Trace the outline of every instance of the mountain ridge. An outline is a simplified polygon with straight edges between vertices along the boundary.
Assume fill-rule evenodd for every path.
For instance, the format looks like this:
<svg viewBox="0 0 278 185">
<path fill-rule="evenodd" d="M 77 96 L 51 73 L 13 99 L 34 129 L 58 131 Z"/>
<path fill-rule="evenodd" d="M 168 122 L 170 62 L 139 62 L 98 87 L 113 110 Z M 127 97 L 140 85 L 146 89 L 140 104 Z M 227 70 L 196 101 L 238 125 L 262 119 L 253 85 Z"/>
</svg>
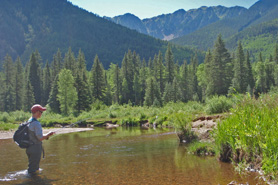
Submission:
<svg viewBox="0 0 278 185">
<path fill-rule="evenodd" d="M 207 25 L 217 21 L 242 14 L 242 13 L 248 9 L 238 6 L 228 8 L 223 6 L 213 6 L 211 7 L 203 6 L 197 9 L 193 9 L 186 11 L 184 9 L 180 9 L 172 13 L 159 15 L 154 17 L 141 20 L 134 15 L 129 13 L 122 15 L 116 16 L 112 18 L 104 17 L 116 23 L 127 27 L 131 29 L 134 29 L 141 33 L 147 34 L 156 38 L 165 40 L 169 40 L 188 34 L 197 30 Z M 135 21 L 138 25 L 133 25 Z M 131 19 L 131 14 L 132 16 L 135 19 Z M 139 26 L 142 29 L 138 29 Z"/>
</svg>

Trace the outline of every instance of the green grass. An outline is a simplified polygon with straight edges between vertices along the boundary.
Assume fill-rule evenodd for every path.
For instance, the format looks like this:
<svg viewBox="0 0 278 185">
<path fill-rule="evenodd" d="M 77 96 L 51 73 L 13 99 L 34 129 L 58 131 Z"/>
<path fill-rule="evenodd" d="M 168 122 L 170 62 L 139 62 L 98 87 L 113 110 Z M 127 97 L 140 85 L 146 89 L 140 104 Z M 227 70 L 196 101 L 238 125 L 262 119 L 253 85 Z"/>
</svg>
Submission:
<svg viewBox="0 0 278 185">
<path fill-rule="evenodd" d="M 194 142 L 190 144 L 187 148 L 188 152 L 194 154 L 194 155 L 203 156 L 213 156 L 217 153 L 218 153 L 217 149 L 215 145 L 215 144 L 207 142 Z"/>
<path fill-rule="evenodd" d="M 235 108 L 231 110 L 231 115 L 219 125 L 216 135 L 216 143 L 221 153 L 223 154 L 231 149 L 231 159 L 236 162 L 249 164 L 260 165 L 266 174 L 274 178 L 277 178 L 278 172 L 278 132 L 278 94 L 270 94 L 266 95 L 261 95 L 259 99 L 254 99 L 247 95 Z M 225 147 L 228 150 L 224 150 Z"/>
</svg>

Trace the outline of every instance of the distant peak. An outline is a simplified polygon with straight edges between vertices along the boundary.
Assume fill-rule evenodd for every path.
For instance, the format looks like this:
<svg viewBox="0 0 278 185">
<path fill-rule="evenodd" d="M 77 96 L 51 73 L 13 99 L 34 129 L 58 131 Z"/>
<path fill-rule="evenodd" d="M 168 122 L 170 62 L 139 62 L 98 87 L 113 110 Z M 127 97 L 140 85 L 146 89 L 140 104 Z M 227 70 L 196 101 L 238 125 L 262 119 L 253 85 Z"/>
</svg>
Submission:
<svg viewBox="0 0 278 185">
<path fill-rule="evenodd" d="M 182 13 L 186 13 L 187 12 L 183 9 L 180 9 L 176 11 L 172 14 Z"/>
</svg>

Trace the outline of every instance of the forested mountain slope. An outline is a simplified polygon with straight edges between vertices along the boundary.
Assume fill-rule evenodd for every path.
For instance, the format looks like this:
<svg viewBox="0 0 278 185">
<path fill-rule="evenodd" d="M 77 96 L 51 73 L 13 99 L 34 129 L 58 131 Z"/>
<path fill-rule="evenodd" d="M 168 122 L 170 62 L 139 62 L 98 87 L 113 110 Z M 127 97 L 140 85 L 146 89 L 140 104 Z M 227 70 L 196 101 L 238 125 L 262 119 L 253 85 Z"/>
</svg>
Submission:
<svg viewBox="0 0 278 185">
<path fill-rule="evenodd" d="M 44 62 L 47 60 L 52 61 L 53 56 L 59 48 L 62 53 L 66 53 L 70 47 L 73 52 L 77 55 L 80 48 L 84 52 L 87 62 L 87 67 L 91 67 L 95 56 L 98 55 L 106 69 L 111 62 L 116 63 L 120 63 L 128 49 L 134 51 L 147 60 L 155 55 L 160 50 L 165 53 L 168 43 L 137 32 L 111 22 L 86 11 L 72 4 L 66 0 L 0 0 L 0 61 L 8 54 L 12 56 L 15 61 L 16 56 L 20 56 L 23 63 L 28 61 L 32 52 L 38 50 Z M 173 49 L 177 60 L 189 59 L 194 53 L 191 49 L 179 48 Z"/>
<path fill-rule="evenodd" d="M 227 39 L 240 32 L 252 26 L 278 18 L 278 0 L 260 0 L 248 9 L 247 11 L 236 17 L 218 21 L 207 26 L 192 33 L 182 37 L 173 40 L 173 44 L 174 43 L 181 45 L 193 46 L 200 49 L 205 50 L 213 46 L 213 42 L 217 37 L 218 34 L 222 34 L 223 39 Z M 237 47 L 236 46 L 231 47 Z"/>
</svg>

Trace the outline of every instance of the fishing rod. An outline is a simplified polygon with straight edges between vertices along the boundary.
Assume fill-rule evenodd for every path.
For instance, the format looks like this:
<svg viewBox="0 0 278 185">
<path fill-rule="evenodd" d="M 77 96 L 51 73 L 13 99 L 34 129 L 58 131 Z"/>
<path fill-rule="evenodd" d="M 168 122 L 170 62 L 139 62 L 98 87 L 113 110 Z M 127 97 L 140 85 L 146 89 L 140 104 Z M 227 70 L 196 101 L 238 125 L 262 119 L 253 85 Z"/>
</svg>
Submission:
<svg viewBox="0 0 278 185">
<path fill-rule="evenodd" d="M 53 132 L 55 133 L 65 128 L 70 128 L 75 125 L 87 120 L 93 117 L 90 117 L 92 116 L 89 117 L 82 120 L 80 120 L 76 122 L 69 124 L 71 125 L 66 125 L 60 128 Z M 102 112 L 99 113 L 93 116 L 96 116 L 100 114 L 102 114 Z M 116 108 L 112 108 L 114 109 L 109 110 L 110 112 L 114 110 Z"/>
<path fill-rule="evenodd" d="M 66 125 L 54 131 L 55 133 L 65 128 L 70 128 L 77 124 L 82 123 L 82 122 L 87 120 L 91 118 L 90 116 L 89 118 L 88 118 L 81 120 L 78 121 L 70 124 L 71 125 Z"/>
</svg>

